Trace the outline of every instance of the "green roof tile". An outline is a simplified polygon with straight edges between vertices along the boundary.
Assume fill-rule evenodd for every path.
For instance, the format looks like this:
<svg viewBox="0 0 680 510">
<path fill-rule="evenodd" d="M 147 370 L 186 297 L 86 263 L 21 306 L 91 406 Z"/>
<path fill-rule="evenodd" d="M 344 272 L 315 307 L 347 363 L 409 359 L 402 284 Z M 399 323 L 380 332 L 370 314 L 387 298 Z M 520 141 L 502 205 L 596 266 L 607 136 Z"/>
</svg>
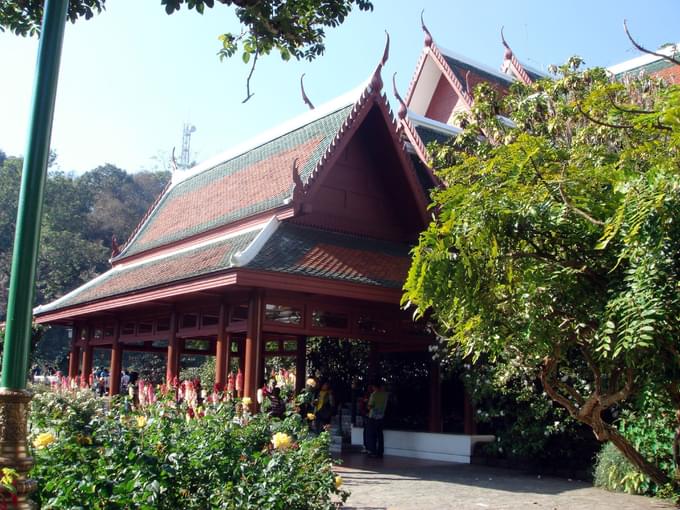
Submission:
<svg viewBox="0 0 680 510">
<path fill-rule="evenodd" d="M 395 288 L 401 288 L 410 264 L 409 247 L 405 245 L 363 238 L 284 223 L 277 230 L 251 262 L 244 267 L 253 269 L 277 272 Z"/>
</svg>

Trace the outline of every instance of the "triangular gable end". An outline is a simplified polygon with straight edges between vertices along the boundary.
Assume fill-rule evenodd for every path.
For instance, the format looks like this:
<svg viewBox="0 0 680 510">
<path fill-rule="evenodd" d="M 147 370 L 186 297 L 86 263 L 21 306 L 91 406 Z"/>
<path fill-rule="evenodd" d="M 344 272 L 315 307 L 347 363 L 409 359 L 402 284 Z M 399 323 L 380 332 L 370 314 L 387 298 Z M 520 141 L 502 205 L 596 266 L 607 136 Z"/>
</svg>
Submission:
<svg viewBox="0 0 680 510">
<path fill-rule="evenodd" d="M 295 223 L 392 241 L 412 242 L 427 223 L 427 196 L 419 180 L 414 166 L 398 133 L 398 128 L 385 98 L 377 87 L 368 87 L 355 106 L 318 166 L 302 188 L 294 192 L 293 201 L 296 210 Z"/>
</svg>

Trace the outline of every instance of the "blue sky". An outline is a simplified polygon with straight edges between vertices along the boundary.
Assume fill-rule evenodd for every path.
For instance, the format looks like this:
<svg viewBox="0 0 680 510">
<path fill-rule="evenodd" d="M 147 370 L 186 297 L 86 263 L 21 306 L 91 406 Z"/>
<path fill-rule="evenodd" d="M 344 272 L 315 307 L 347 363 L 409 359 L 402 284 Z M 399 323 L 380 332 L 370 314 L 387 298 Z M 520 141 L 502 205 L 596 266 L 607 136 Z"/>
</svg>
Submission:
<svg viewBox="0 0 680 510">
<path fill-rule="evenodd" d="M 680 41 L 680 3 L 676 0 L 574 0 L 563 2 L 533 0 L 464 2 L 457 0 L 374 0 L 375 10 L 371 13 L 355 11 L 340 28 L 328 30 L 326 54 L 314 62 L 283 62 L 276 54 L 260 60 L 251 84 L 255 96 L 243 105 L 248 68 L 238 56 L 220 63 L 217 55 L 219 33 L 240 30 L 232 9 L 220 4 L 202 16 L 190 10 L 167 16 L 157 0 L 107 0 L 107 11 L 91 20 L 67 25 L 52 140 L 61 170 L 80 173 L 109 162 L 129 171 L 155 168 L 175 148 L 179 158 L 183 122 L 192 122 L 197 128 L 192 138 L 192 157 L 199 162 L 307 110 L 299 95 L 299 77 L 304 71 L 307 94 L 318 105 L 357 86 L 371 74 L 382 54 L 386 29 L 393 39 L 385 76 L 387 84 L 394 71 L 402 95 L 406 90 L 423 44 L 418 15 L 422 9 L 436 44 L 498 69 L 503 55 L 499 32 L 504 25 L 506 37 L 519 59 L 544 70 L 550 63 L 562 63 L 573 53 L 582 56 L 588 65 L 611 65 L 638 55 L 621 29 L 624 17 L 636 38 L 652 49 L 664 43 Z M 37 41 L 0 32 L 0 149 L 17 156 L 24 151 Z"/>
</svg>

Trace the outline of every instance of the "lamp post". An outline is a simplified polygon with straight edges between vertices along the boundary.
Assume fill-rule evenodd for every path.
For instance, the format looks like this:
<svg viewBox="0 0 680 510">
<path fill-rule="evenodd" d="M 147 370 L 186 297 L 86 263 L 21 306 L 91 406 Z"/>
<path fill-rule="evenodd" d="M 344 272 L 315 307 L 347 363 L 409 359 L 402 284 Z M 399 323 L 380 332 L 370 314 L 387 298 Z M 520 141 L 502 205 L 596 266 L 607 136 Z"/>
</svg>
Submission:
<svg viewBox="0 0 680 510">
<path fill-rule="evenodd" d="M 23 509 L 34 508 L 28 497 L 36 489 L 36 483 L 25 476 L 34 463 L 28 452 L 27 437 L 27 415 L 31 394 L 26 390 L 36 267 L 44 188 L 46 178 L 50 139 L 68 0 L 46 0 L 38 53 L 28 137 L 23 167 L 7 309 L 6 330 L 0 386 L 0 466 L 16 469 L 20 476 L 16 482 L 17 502 L 14 508 Z"/>
</svg>

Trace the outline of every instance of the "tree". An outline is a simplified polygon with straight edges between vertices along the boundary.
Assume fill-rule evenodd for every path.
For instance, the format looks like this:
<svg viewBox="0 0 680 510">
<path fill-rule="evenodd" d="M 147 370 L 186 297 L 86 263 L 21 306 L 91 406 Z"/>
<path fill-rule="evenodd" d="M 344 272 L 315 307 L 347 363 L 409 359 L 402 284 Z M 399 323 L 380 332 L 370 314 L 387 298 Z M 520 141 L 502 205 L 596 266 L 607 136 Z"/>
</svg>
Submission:
<svg viewBox="0 0 680 510">
<path fill-rule="evenodd" d="M 269 54 L 276 48 L 285 61 L 291 58 L 312 60 L 324 53 L 325 28 L 341 25 L 355 5 L 362 11 L 373 10 L 372 0 L 161 0 L 167 14 L 172 14 L 184 5 L 202 15 L 206 8 L 213 8 L 216 2 L 234 8 L 237 17 L 244 28 L 240 34 L 225 33 L 220 36 L 222 45 L 218 53 L 220 58 L 231 57 L 241 49 L 243 62 L 251 64 L 251 77 L 259 56 Z M 5 0 L 0 5 L 0 31 L 9 30 L 19 35 L 34 35 L 39 32 L 43 10 L 43 0 Z M 88 19 L 104 10 L 106 0 L 70 0 L 67 17 L 73 22 L 81 18 Z M 247 100 L 251 97 L 248 78 Z"/>
<path fill-rule="evenodd" d="M 513 365 L 515 371 L 539 378 L 547 395 L 577 420 L 591 427 L 598 441 L 611 441 L 635 466 L 661 486 L 670 478 L 645 458 L 611 424 L 609 411 L 644 389 L 668 394 L 680 408 L 680 151 L 680 88 L 651 78 L 613 81 L 602 68 L 580 71 L 581 59 L 574 58 L 556 70 L 555 80 L 543 80 L 529 86 L 515 84 L 503 100 L 486 84 L 476 88 L 474 110 L 464 120 L 467 128 L 448 146 L 435 149 L 444 187 L 431 195 L 436 216 L 419 240 L 405 287 L 404 303 L 416 306 L 416 316 L 432 313 L 451 353 Z M 513 120 L 512 128 L 498 119 L 501 111 Z"/>
</svg>

